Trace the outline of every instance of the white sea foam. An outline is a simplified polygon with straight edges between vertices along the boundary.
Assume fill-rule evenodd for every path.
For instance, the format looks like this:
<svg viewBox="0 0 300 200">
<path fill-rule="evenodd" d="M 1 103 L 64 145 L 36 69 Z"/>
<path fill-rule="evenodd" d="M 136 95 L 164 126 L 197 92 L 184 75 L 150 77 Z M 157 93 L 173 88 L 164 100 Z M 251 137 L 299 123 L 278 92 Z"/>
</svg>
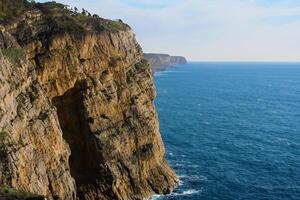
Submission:
<svg viewBox="0 0 300 200">
<path fill-rule="evenodd" d="M 185 164 L 179 163 L 175 163 L 175 167 L 185 167 L 187 165 Z"/>
<path fill-rule="evenodd" d="M 181 192 L 174 192 L 170 194 L 164 196 L 190 196 L 201 192 L 202 192 L 202 190 L 188 189 L 189 190 L 185 190 Z M 162 198 L 163 196 L 164 195 L 154 195 L 148 200 L 158 200 Z"/>
<path fill-rule="evenodd" d="M 187 190 L 186 190 L 182 192 L 176 192 L 172 193 L 169 195 L 166 196 L 188 196 L 196 194 L 200 192 L 201 192 L 201 190 L 189 189 Z"/>
<path fill-rule="evenodd" d="M 157 200 L 161 198 L 162 197 L 164 196 L 162 195 L 154 195 L 148 200 Z"/>
<path fill-rule="evenodd" d="M 194 194 L 200 192 L 200 190 L 190 189 L 192 190 L 189 190 L 183 191 L 182 195 L 189 195 Z"/>
<path fill-rule="evenodd" d="M 191 189 L 187 189 L 182 191 L 181 192 L 180 187 L 184 185 L 184 181 L 182 181 L 182 179 L 193 180 L 205 180 L 206 182 L 207 178 L 204 176 L 200 176 L 194 175 L 190 176 L 186 175 L 179 175 L 179 182 L 178 187 L 179 185 L 178 191 L 174 192 L 170 193 L 172 194 L 165 195 L 166 197 L 179 196 L 189 196 L 202 192 L 202 187 L 201 190 Z M 156 200 L 163 199 L 164 195 L 153 195 L 152 197 L 147 200 Z"/>
<path fill-rule="evenodd" d="M 179 184 L 177 185 L 181 186 L 185 183 L 181 180 L 179 180 Z"/>
</svg>

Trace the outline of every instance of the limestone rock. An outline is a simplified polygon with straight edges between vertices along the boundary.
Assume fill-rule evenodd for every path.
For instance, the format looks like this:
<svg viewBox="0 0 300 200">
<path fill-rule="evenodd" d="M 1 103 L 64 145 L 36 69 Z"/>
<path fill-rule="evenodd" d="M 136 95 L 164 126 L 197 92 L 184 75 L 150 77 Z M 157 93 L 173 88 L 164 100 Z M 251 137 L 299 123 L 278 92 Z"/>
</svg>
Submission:
<svg viewBox="0 0 300 200">
<path fill-rule="evenodd" d="M 2 167 L 1 180 L 1 184 L 5 184 L 17 189 L 62 199 L 73 199 L 75 196 L 75 183 L 70 174 L 68 159 L 71 153 L 67 143 L 63 140 L 61 131 L 55 108 L 51 103 L 40 86 L 36 78 L 36 73 L 32 65 L 28 61 L 24 60 L 17 63 L 10 63 L 8 59 L 1 53 L 0 64 L 0 127 L 1 135 L 7 137 L 11 145 L 1 142 L 1 163 Z M 12 44 L 16 41 L 10 41 Z M 2 147 L 6 145 L 6 149 Z M 12 39 L 12 36 L 7 37 Z"/>
<path fill-rule="evenodd" d="M 177 183 L 177 177 L 164 159 L 164 148 L 160 134 L 157 115 L 153 102 L 156 95 L 150 64 L 143 58 L 143 52 L 136 40 L 133 32 L 128 25 L 99 18 L 88 20 L 78 26 L 72 17 L 64 19 L 73 26 L 60 25 L 43 4 L 38 4 L 34 9 L 26 12 L 15 22 L 3 28 L 0 33 L 0 46 L 1 50 L 0 65 L 0 129 L 6 136 L 5 143 L 0 143 L 2 170 L 0 184 L 45 196 L 49 199 L 55 199 L 120 200 L 138 200 L 146 198 L 155 193 L 165 194 L 170 193 Z M 13 51 L 20 47 L 25 57 L 13 61 L 4 54 L 8 50 Z"/>
</svg>

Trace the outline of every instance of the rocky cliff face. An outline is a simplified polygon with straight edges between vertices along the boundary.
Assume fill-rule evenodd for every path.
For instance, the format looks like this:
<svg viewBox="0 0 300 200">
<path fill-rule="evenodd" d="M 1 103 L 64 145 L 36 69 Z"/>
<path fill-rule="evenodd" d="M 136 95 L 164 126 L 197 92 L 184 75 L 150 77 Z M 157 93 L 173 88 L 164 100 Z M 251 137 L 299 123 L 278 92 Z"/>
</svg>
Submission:
<svg viewBox="0 0 300 200">
<path fill-rule="evenodd" d="M 187 64 L 187 59 L 181 56 L 171 56 L 167 54 L 154 54 L 146 53 L 148 54 L 144 54 L 144 56 L 152 66 L 153 71 L 163 71 L 167 69 L 168 67 L 173 66 L 180 64 Z"/>
<path fill-rule="evenodd" d="M 171 56 L 171 65 L 172 65 L 176 64 L 174 65 L 181 64 L 187 64 L 187 61 L 185 57 L 181 56 Z"/>
<path fill-rule="evenodd" d="M 0 183 L 18 189 L 45 196 L 49 199 L 114 199 L 118 200 L 143 199 L 155 193 L 165 194 L 170 192 L 177 182 L 176 176 L 164 159 L 164 147 L 160 136 L 157 115 L 153 102 L 156 96 L 150 66 L 143 56 L 142 50 L 135 39 L 134 34 L 128 25 L 118 22 L 84 16 L 68 11 L 61 5 L 53 4 L 37 4 L 25 12 L 14 22 L 1 27 L 0 38 L 1 55 L 0 60 L 0 135 L 3 139 L 0 144 L 1 162 L 1 176 Z"/>
</svg>

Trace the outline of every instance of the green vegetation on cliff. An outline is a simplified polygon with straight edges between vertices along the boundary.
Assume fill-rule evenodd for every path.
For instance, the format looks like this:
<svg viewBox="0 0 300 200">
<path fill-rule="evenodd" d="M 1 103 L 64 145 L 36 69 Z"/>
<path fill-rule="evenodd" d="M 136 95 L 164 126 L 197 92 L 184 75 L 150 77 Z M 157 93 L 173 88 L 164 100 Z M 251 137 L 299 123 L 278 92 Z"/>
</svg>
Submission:
<svg viewBox="0 0 300 200">
<path fill-rule="evenodd" d="M 122 30 L 126 29 L 127 25 L 121 22 L 120 20 L 116 21 L 103 19 L 96 15 L 92 15 L 84 9 L 80 13 L 75 6 L 74 9 L 62 4 L 51 2 L 42 4 L 36 4 L 37 7 L 42 10 L 44 14 L 46 14 L 48 22 L 51 22 L 57 25 L 59 29 L 70 32 L 75 31 L 83 31 L 87 26 L 95 30 L 101 30 L 105 29 L 109 31 L 113 31 Z"/>
<path fill-rule="evenodd" d="M 16 21 L 21 17 L 28 11 L 42 11 L 43 14 L 43 18 L 34 22 L 32 25 L 35 26 L 40 26 L 47 25 L 51 24 L 58 29 L 69 32 L 78 32 L 82 31 L 88 27 L 91 29 L 100 31 L 101 30 L 116 31 L 125 29 L 129 26 L 125 24 L 120 20 L 109 20 L 101 18 L 95 14 L 93 15 L 86 10 L 78 11 L 77 7 L 73 8 L 66 5 L 58 3 L 54 1 L 45 3 L 35 3 L 34 1 L 20 0 L 0 0 L 0 24 L 6 25 Z"/>
<path fill-rule="evenodd" d="M 35 4 L 33 1 L 19 0 L 0 0 L 0 21 L 1 23 L 5 23 L 7 24 L 14 20 L 24 13 L 27 10 L 31 9 L 34 5 Z"/>
<path fill-rule="evenodd" d="M 10 200 L 8 199 L 15 200 L 30 200 L 30 199 L 34 200 L 45 199 L 41 196 L 35 195 L 27 192 L 16 190 L 12 188 L 5 186 L 0 186 L 0 199 L 5 199 Z"/>
<path fill-rule="evenodd" d="M 24 54 L 22 49 L 20 48 L 9 48 L 11 49 L 6 49 L 2 50 L 3 56 L 7 58 L 14 67 L 17 67 L 19 64 L 20 59 L 24 59 Z"/>
</svg>

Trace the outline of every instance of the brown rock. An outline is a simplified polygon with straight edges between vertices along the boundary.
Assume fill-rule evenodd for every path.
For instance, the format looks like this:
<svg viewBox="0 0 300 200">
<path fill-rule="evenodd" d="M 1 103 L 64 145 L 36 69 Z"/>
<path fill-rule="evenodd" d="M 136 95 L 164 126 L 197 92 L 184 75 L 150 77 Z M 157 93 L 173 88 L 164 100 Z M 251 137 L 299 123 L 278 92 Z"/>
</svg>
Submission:
<svg viewBox="0 0 300 200">
<path fill-rule="evenodd" d="M 11 42 L 6 41 L 2 44 L 11 43 L 20 44 L 27 59 L 20 61 L 19 66 L 14 66 L 6 57 L 1 56 L 0 83 L 0 127 L 7 132 L 8 138 L 14 145 L 4 149 L 4 154 L 8 159 L 2 159 L 5 170 L 0 183 L 27 191 L 46 196 L 50 199 L 75 199 L 75 193 L 79 199 L 99 199 L 134 200 L 143 199 L 150 196 L 154 193 L 166 194 L 172 191 L 177 182 L 177 178 L 164 159 L 164 147 L 160 136 L 157 115 L 153 102 L 156 94 L 150 65 L 143 58 L 143 52 L 135 39 L 134 34 L 128 26 L 101 19 L 82 25 L 82 32 L 67 31 L 53 23 L 42 24 L 38 21 L 50 16 L 44 16 L 44 10 L 39 7 L 32 13 L 26 13 L 24 18 L 2 31 L 2 35 L 9 35 Z M 8 46 L 0 45 L 3 50 Z"/>
</svg>

